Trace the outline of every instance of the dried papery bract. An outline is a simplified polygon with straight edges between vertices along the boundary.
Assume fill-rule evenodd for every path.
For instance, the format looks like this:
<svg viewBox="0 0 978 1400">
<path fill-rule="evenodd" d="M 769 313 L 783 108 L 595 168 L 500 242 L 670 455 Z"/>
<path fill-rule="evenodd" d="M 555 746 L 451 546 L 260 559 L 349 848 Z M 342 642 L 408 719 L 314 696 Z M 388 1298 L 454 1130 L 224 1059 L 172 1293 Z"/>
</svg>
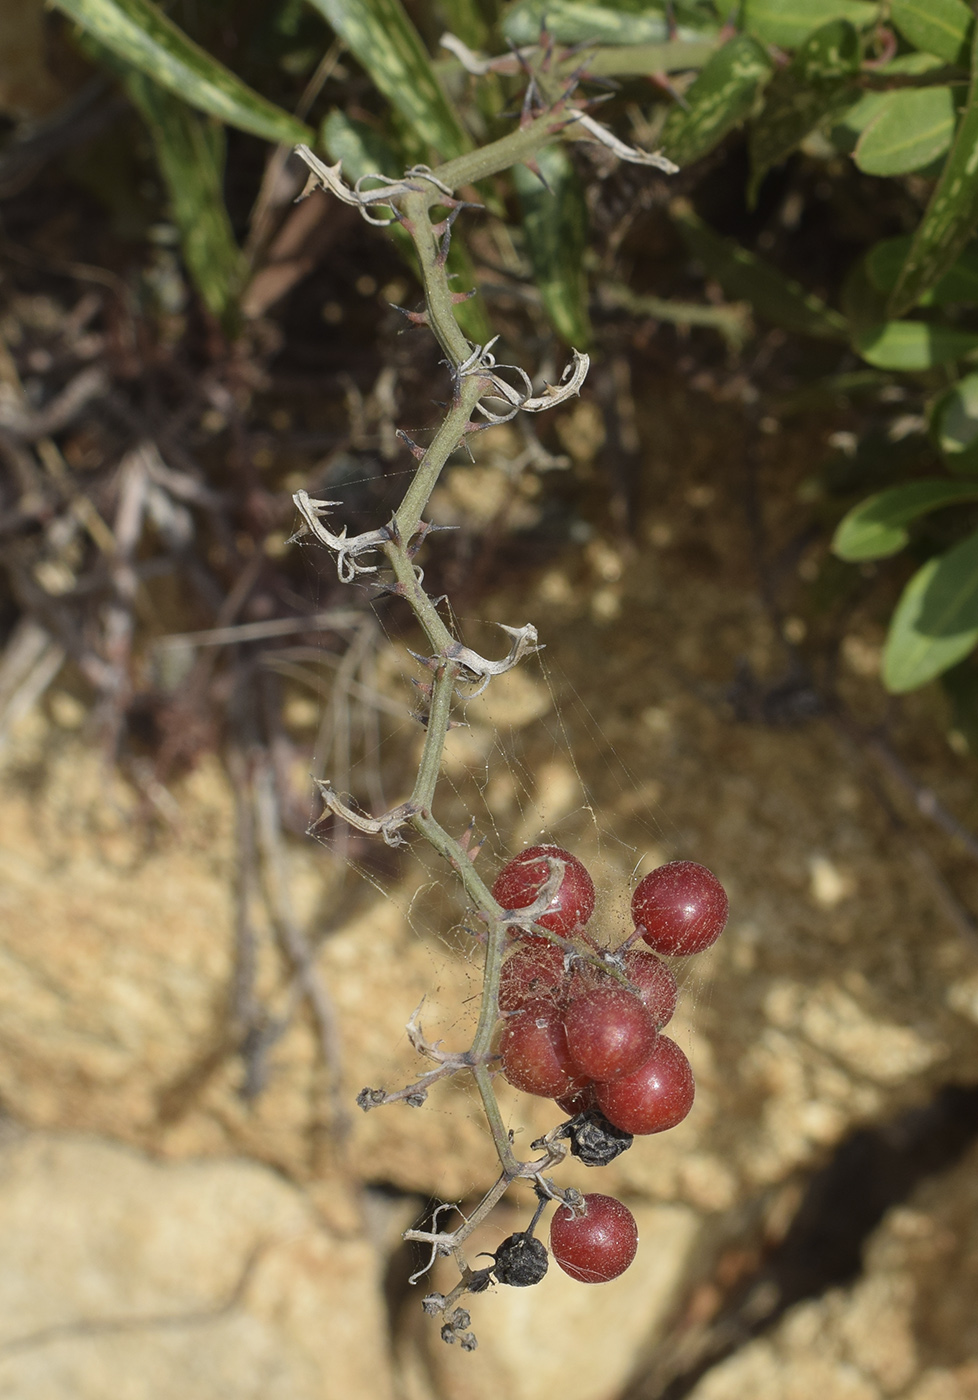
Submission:
<svg viewBox="0 0 978 1400">
<path fill-rule="evenodd" d="M 468 206 L 456 191 L 533 156 L 562 133 L 598 140 L 624 158 L 667 168 L 669 163 L 627 146 L 586 115 L 571 86 L 509 136 L 434 169 L 417 165 L 398 178 L 377 174 L 348 185 L 338 165 L 328 166 L 303 145 L 296 151 L 310 170 L 304 197 L 320 189 L 358 209 L 369 224 L 398 223 L 414 244 L 424 289 L 425 311 L 412 317 L 433 331 L 451 375 L 452 396 L 444 417 L 425 451 L 407 442 L 418 464 L 403 500 L 389 522 L 351 538 L 343 524 L 330 523 L 339 504 L 296 492 L 294 500 L 303 522 L 294 539 L 310 538 L 332 553 L 341 582 L 376 581 L 406 602 L 426 638 L 431 655 L 415 657 L 432 678 L 426 686 L 425 742 L 413 791 L 386 814 L 370 815 L 356 809 L 325 780 L 318 784 L 326 812 L 360 831 L 400 845 L 405 829 L 417 832 L 452 866 L 485 928 L 485 968 L 480 1013 L 472 1044 L 463 1052 L 449 1052 L 424 1040 L 416 1014 L 408 1026 L 413 1046 L 437 1065 L 412 1084 L 394 1092 L 365 1088 L 357 1098 L 365 1112 L 396 1101 L 420 1107 L 431 1084 L 456 1072 L 473 1076 L 501 1166 L 498 1180 L 474 1211 L 452 1230 L 437 1227 L 437 1211 L 430 1230 L 408 1230 L 404 1238 L 430 1247 L 430 1262 L 411 1279 L 415 1283 L 439 1255 L 455 1257 L 460 1281 L 448 1294 L 430 1293 L 425 1301 L 425 1311 L 442 1318 L 442 1338 L 470 1350 L 476 1343 L 460 1298 L 488 1287 L 491 1271 L 472 1269 L 462 1252 L 466 1240 L 518 1178 L 532 1181 L 540 1202 L 558 1201 L 568 1216 L 582 1209 L 580 1192 L 557 1187 L 548 1175 L 567 1151 L 558 1129 L 533 1144 L 540 1155 L 528 1162 L 517 1159 L 493 1089 L 493 1036 L 499 1017 L 500 973 L 512 930 L 551 942 L 564 956 L 599 962 L 538 921 L 551 908 L 564 877 L 566 862 L 544 851 L 545 876 L 532 904 L 504 911 L 474 867 L 468 848 L 442 828 L 433 809 L 444 744 L 457 698 L 469 698 L 540 648 L 535 625 L 503 626 L 512 644 L 501 660 L 483 658 L 454 635 L 423 586 L 423 575 L 413 559 L 431 527 L 422 517 L 444 466 L 469 434 L 524 412 L 539 413 L 559 406 L 578 394 L 589 369 L 589 357 L 575 349 L 558 383 L 536 392 L 523 368 L 497 363 L 492 342 L 472 346 L 458 324 L 446 260 L 455 217 Z"/>
</svg>

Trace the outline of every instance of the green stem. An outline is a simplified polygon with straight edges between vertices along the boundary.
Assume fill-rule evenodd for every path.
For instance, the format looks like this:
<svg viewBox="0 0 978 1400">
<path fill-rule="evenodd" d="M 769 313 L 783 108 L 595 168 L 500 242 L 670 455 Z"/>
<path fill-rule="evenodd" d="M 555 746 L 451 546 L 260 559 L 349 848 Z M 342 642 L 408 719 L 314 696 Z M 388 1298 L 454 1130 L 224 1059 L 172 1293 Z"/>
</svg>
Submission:
<svg viewBox="0 0 978 1400">
<path fill-rule="evenodd" d="M 717 45 L 715 40 L 675 40 L 659 44 L 645 44 L 600 47 L 587 58 L 586 73 L 596 77 L 635 76 L 701 68 L 716 50 Z"/>
<path fill-rule="evenodd" d="M 411 608 L 436 654 L 443 654 L 456 640 L 439 615 L 433 601 L 424 591 L 413 562 L 403 547 L 392 543 L 385 546 L 384 551 L 398 584 L 398 591 Z"/>
<path fill-rule="evenodd" d="M 488 887 L 477 873 L 468 854 L 457 841 L 448 834 L 427 810 L 416 814 L 410 818 L 411 824 L 428 842 L 434 849 L 446 859 L 458 875 L 470 900 L 490 921 L 495 922 L 503 911 L 493 897 Z"/>
<path fill-rule="evenodd" d="M 422 810 L 430 812 L 438 779 L 446 735 L 448 731 L 455 684 L 461 668 L 455 663 L 448 663 L 440 668 L 433 686 L 428 715 L 425 744 L 411 802 Z"/>
<path fill-rule="evenodd" d="M 507 929 L 501 908 L 474 867 L 468 852 L 433 818 L 432 809 L 461 666 L 450 655 L 456 640 L 424 590 L 409 550 L 441 472 L 470 429 L 479 400 L 492 386 L 474 364 L 472 373 L 460 376 L 459 368 L 473 357 L 473 349 L 457 322 L 451 284 L 446 270 L 443 237 L 431 222 L 430 211 L 447 199 L 433 183 L 408 192 L 397 199 L 401 226 L 414 243 L 423 282 L 428 323 L 446 357 L 453 376 L 454 399 L 421 461 L 395 516 L 393 534 L 383 551 L 396 580 L 398 594 L 405 598 L 440 663 L 432 686 L 425 742 L 412 795 L 410 825 L 454 868 L 470 901 L 486 920 L 485 968 L 479 1017 L 472 1044 L 462 1058 L 475 1080 L 503 1172 L 490 1204 L 503 1194 L 507 1185 L 530 1168 L 516 1158 L 495 1094 L 489 1065 L 497 1020 L 500 976 L 507 945 Z M 439 167 L 433 174 L 442 185 L 453 191 L 531 158 L 568 122 L 568 108 L 562 98 L 546 114 L 505 138 Z"/>
<path fill-rule="evenodd" d="M 558 102 L 555 106 L 526 126 L 477 150 L 456 158 L 434 169 L 432 173 L 441 183 L 454 191 L 507 169 L 531 158 L 567 124 L 566 108 L 564 102 Z M 427 197 L 433 203 L 437 203 L 437 196 Z"/>
<path fill-rule="evenodd" d="M 407 230 L 415 246 L 422 278 L 429 324 L 453 369 L 457 369 L 469 356 L 471 348 L 454 315 L 451 287 L 439 238 L 431 224 L 429 209 L 438 202 L 437 191 L 432 187 L 422 191 L 405 194 L 400 201 L 401 226 Z"/>
<path fill-rule="evenodd" d="M 466 377 L 462 383 L 457 402 L 452 405 L 425 454 L 395 516 L 396 524 L 402 540 L 407 543 L 418 530 L 423 512 L 447 460 L 460 444 L 466 426 L 485 387 L 479 379 Z M 465 356 L 469 353 L 468 342 L 465 342 Z"/>
<path fill-rule="evenodd" d="M 483 984 L 479 1020 L 469 1053 L 474 1061 L 472 1072 L 481 1097 L 499 1159 L 505 1173 L 517 1176 L 519 1164 L 513 1153 L 493 1088 L 492 1079 L 484 1061 L 489 1051 L 498 1018 L 499 981 L 506 948 L 506 926 L 501 920 L 502 909 L 476 871 L 468 854 L 440 825 L 427 810 L 416 814 L 411 820 L 412 825 L 422 834 L 432 847 L 446 858 L 458 875 L 470 900 L 487 918 L 487 932 Z M 429 737 L 433 729 L 429 717 Z"/>
<path fill-rule="evenodd" d="M 499 1161 L 505 1176 L 514 1181 L 520 1174 L 521 1164 L 513 1152 L 508 1131 L 504 1123 L 495 1094 L 490 1073 L 484 1064 L 478 1064 L 471 1070 L 483 1104 L 483 1108 L 488 1122 Z"/>
</svg>

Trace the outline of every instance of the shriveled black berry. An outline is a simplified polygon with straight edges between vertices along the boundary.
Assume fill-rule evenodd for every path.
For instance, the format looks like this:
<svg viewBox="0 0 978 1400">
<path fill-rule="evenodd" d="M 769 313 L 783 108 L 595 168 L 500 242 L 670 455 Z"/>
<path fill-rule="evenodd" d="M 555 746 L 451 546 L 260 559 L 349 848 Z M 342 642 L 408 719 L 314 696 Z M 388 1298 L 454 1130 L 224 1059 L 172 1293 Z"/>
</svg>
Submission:
<svg viewBox="0 0 978 1400">
<path fill-rule="evenodd" d="M 571 1140 L 571 1154 L 579 1158 L 586 1166 L 605 1166 L 633 1145 L 633 1135 L 615 1126 L 597 1109 L 593 1108 L 582 1112 L 565 1125 L 566 1134 Z"/>
<path fill-rule="evenodd" d="M 493 1273 L 500 1284 L 524 1288 L 539 1283 L 547 1272 L 549 1260 L 546 1246 L 526 1232 L 512 1234 L 499 1247 L 494 1257 Z"/>
</svg>

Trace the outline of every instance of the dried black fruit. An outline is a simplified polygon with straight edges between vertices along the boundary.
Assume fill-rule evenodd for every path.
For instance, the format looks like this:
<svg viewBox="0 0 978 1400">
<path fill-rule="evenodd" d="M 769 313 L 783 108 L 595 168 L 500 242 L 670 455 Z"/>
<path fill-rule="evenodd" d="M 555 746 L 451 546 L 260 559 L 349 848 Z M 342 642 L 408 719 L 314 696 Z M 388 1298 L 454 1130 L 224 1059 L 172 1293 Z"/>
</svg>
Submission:
<svg viewBox="0 0 978 1400">
<path fill-rule="evenodd" d="M 494 1257 L 493 1273 L 500 1284 L 517 1287 L 524 1287 L 538 1284 L 547 1272 L 549 1260 L 546 1247 L 526 1232 L 512 1234 L 499 1247 Z"/>
<path fill-rule="evenodd" d="M 587 1109 L 566 1124 L 564 1134 L 571 1139 L 571 1153 L 588 1166 L 600 1166 L 608 1164 L 629 1148 L 633 1142 L 633 1135 L 611 1124 L 598 1109 Z"/>
</svg>

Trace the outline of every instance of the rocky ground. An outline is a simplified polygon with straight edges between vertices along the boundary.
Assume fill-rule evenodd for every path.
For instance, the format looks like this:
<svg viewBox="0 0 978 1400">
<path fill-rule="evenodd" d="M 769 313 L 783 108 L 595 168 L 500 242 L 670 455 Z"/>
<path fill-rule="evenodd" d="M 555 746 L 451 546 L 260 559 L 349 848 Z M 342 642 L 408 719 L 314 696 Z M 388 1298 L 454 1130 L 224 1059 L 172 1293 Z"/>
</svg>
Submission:
<svg viewBox="0 0 978 1400">
<path fill-rule="evenodd" d="M 398 1238 L 434 1198 L 473 1202 L 494 1177 L 491 1147 L 467 1088 L 438 1085 L 424 1108 L 358 1113 L 352 1099 L 364 1084 L 397 1084 L 415 1068 L 402 1025 L 424 996 L 426 1033 L 462 1041 L 478 989 L 478 952 L 426 863 L 401 865 L 335 917 L 342 872 L 315 841 L 291 840 L 286 857 L 290 895 L 336 1009 L 341 1051 L 325 1066 L 316 1027 L 301 1006 L 269 1053 L 263 1090 L 246 1101 L 227 1014 L 234 939 L 234 806 L 224 769 L 207 756 L 172 789 L 179 811 L 152 833 L 132 819 L 132 793 L 101 765 L 76 698 L 56 683 L 41 706 L 18 721 L 5 750 L 0 826 L 0 1290 L 0 1391 L 11 1400 L 310 1400 L 350 1394 L 397 1400 L 536 1400 L 557 1390 L 565 1400 L 719 1400 L 751 1394 L 761 1400 L 967 1400 L 978 1395 L 978 1170 L 978 966 L 968 913 L 978 897 L 978 872 L 966 848 L 933 825 L 934 801 L 973 826 L 975 761 L 947 747 L 935 698 L 926 694 L 890 715 L 875 680 L 882 613 L 870 597 L 847 611 L 835 686 L 797 667 L 824 622 L 803 588 L 824 570 L 824 540 L 797 536 L 791 491 L 760 521 L 746 508 L 751 487 L 812 461 L 812 423 L 754 429 L 740 410 L 667 380 L 641 397 L 642 488 L 634 535 L 591 531 L 478 603 L 478 617 L 537 624 L 548 650 L 472 704 L 448 751 L 444 817 L 460 828 L 472 810 L 489 832 L 484 868 L 542 831 L 573 847 L 598 873 L 599 918 L 614 929 L 635 863 L 689 856 L 713 867 L 729 889 L 732 914 L 724 939 L 686 971 L 674 1033 L 694 1065 L 699 1091 L 690 1119 L 603 1169 L 599 1188 L 623 1196 L 639 1220 L 641 1247 L 633 1269 L 608 1286 L 584 1288 L 554 1270 L 536 1290 L 500 1290 L 472 1301 L 475 1354 L 444 1346 L 405 1279 L 414 1265 Z M 444 518 L 506 485 L 487 456 L 479 477 L 451 477 L 436 506 Z M 521 1143 L 554 1125 L 553 1107 L 510 1094 L 503 1104 Z M 270 997 L 288 994 L 271 930 L 262 930 L 258 984 Z M 564 431 L 586 482 L 594 414 L 585 407 Z M 473 1246 L 489 1248 L 525 1221 L 525 1206 L 502 1207 Z M 776 609 L 758 559 L 781 558 Z M 595 1173 L 573 1163 L 560 1180 L 595 1190 Z M 519 507 L 532 517 L 549 488 L 546 475 Z M 866 736 L 885 719 L 883 748 Z"/>
</svg>

